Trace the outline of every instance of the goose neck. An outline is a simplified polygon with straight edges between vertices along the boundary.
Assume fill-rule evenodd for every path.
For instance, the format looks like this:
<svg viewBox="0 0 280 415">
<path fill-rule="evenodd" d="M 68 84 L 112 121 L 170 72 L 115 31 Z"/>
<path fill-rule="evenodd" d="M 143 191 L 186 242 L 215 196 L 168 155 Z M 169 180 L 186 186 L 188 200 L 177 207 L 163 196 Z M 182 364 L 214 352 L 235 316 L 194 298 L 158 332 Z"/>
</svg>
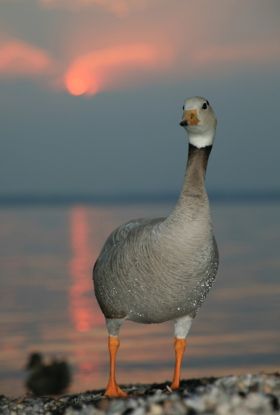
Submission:
<svg viewBox="0 0 280 415">
<path fill-rule="evenodd" d="M 189 143 L 188 158 L 184 180 L 180 196 L 174 209 L 166 220 L 166 224 L 170 225 L 171 224 L 176 225 L 189 222 L 202 217 L 208 219 L 210 216 L 208 198 L 205 186 L 205 177 L 208 161 L 212 146 L 207 146 L 202 148 L 198 148 Z"/>
<path fill-rule="evenodd" d="M 210 153 L 212 149 L 212 145 L 198 148 L 191 144 L 189 144 L 188 154 L 188 158 L 184 180 L 180 198 L 188 198 L 197 197 L 205 193 L 205 178 L 208 161 Z"/>
</svg>

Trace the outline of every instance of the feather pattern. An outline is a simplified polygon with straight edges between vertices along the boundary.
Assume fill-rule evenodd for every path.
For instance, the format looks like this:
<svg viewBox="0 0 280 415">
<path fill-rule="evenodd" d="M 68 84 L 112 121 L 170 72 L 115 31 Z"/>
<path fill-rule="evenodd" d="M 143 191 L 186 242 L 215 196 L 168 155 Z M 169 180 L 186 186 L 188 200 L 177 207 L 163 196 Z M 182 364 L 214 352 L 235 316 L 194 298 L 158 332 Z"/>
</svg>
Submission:
<svg viewBox="0 0 280 415">
<path fill-rule="evenodd" d="M 137 219 L 120 226 L 109 236 L 94 266 L 93 274 L 96 297 L 104 314 L 107 319 L 127 319 L 138 322 L 147 323 L 158 323 L 188 315 L 193 318 L 204 300 L 215 278 L 218 267 L 218 251 L 212 228 L 209 204 L 204 182 L 208 158 L 212 147 L 197 148 L 190 144 L 188 162 L 183 187 L 178 201 L 172 212 L 166 218 L 146 219 Z"/>
</svg>

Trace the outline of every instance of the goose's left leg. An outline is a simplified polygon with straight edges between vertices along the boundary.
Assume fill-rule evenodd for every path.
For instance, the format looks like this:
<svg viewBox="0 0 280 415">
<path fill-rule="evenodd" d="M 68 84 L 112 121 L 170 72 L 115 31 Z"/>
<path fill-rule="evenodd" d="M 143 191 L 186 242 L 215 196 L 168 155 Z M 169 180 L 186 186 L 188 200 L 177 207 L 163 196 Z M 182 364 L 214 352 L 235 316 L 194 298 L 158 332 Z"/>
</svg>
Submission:
<svg viewBox="0 0 280 415">
<path fill-rule="evenodd" d="M 109 380 L 106 388 L 105 395 L 109 397 L 126 397 L 127 393 L 121 389 L 118 385 L 116 381 L 116 358 L 117 352 L 119 348 L 120 343 L 119 338 L 119 331 L 124 319 L 106 319 L 106 323 L 108 332 L 108 346 L 110 358 L 110 367 Z"/>
<path fill-rule="evenodd" d="M 171 386 L 171 389 L 175 390 L 179 388 L 180 382 L 180 378 L 181 366 L 186 345 L 186 338 L 191 326 L 192 322 L 192 318 L 188 316 L 184 316 L 175 320 L 175 338 L 174 342 L 175 356 L 175 363 L 173 379 Z"/>
</svg>

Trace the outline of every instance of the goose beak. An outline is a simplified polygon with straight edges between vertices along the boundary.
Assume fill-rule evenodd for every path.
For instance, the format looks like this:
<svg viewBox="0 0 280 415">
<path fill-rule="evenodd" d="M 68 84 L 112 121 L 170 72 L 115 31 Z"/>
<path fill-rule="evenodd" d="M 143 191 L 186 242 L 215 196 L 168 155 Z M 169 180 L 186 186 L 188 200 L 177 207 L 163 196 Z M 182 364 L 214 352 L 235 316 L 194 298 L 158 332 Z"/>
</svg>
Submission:
<svg viewBox="0 0 280 415">
<path fill-rule="evenodd" d="M 181 122 L 180 121 L 180 126 L 185 127 L 189 125 L 191 126 L 193 125 L 197 125 L 199 122 L 198 114 L 196 109 L 192 109 L 194 110 L 190 110 L 184 111 L 183 118 Z"/>
</svg>

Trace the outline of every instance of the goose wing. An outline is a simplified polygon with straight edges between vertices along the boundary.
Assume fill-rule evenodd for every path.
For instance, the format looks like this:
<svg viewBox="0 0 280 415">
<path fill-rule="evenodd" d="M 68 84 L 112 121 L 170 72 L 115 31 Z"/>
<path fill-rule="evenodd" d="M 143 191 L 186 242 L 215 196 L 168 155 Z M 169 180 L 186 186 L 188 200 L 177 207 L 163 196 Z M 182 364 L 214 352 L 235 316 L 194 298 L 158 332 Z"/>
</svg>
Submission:
<svg viewBox="0 0 280 415">
<path fill-rule="evenodd" d="M 132 220 L 120 226 L 111 233 L 107 239 L 101 251 L 99 256 L 96 261 L 93 268 L 93 275 L 100 264 L 107 260 L 113 250 L 117 250 L 119 245 L 126 239 L 131 231 L 135 231 L 136 228 L 142 229 L 142 227 L 152 227 L 157 224 L 163 221 L 166 218 L 156 218 L 152 219 L 138 219 Z"/>
</svg>

